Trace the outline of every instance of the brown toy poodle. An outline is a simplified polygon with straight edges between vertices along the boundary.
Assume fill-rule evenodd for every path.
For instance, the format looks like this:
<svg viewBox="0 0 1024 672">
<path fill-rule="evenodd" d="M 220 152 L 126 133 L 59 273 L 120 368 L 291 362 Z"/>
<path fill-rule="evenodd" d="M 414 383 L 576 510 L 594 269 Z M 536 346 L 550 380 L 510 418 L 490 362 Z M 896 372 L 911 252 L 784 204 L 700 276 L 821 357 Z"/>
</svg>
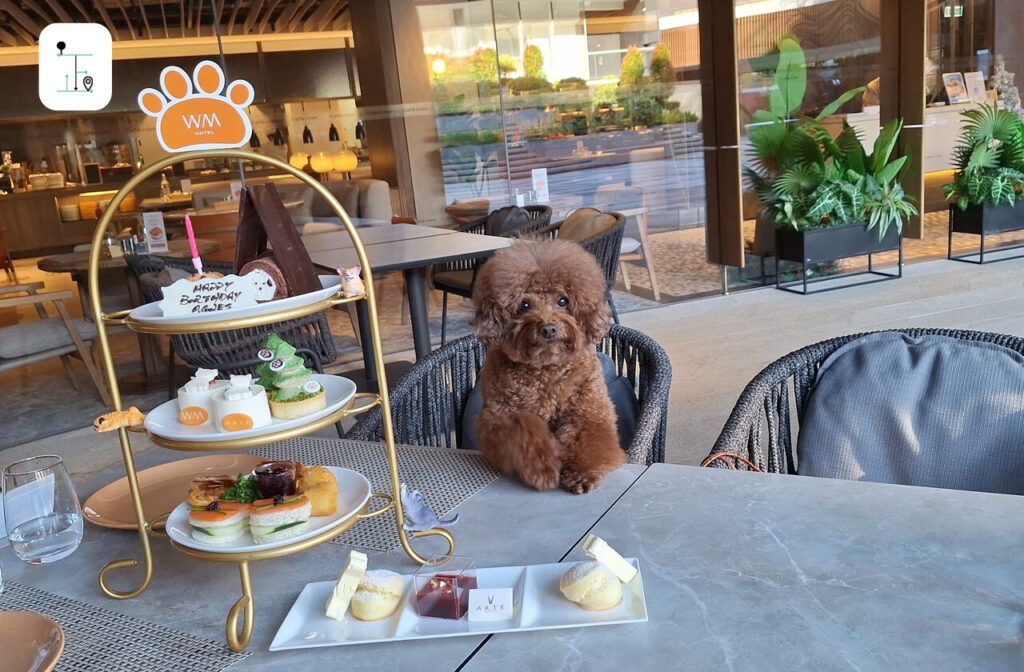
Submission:
<svg viewBox="0 0 1024 672">
<path fill-rule="evenodd" d="M 479 383 L 484 403 L 474 430 L 484 457 L 496 470 L 515 475 L 536 490 L 548 490 L 560 486 L 571 493 L 586 493 L 597 487 L 606 475 L 626 462 L 617 437 L 615 412 L 604 381 L 595 346 L 607 333 L 611 319 L 605 300 L 605 277 L 593 256 L 574 242 L 555 240 L 516 243 L 500 251 L 479 270 L 473 297 L 476 310 L 473 322 L 477 337 L 488 348 Z"/>
</svg>

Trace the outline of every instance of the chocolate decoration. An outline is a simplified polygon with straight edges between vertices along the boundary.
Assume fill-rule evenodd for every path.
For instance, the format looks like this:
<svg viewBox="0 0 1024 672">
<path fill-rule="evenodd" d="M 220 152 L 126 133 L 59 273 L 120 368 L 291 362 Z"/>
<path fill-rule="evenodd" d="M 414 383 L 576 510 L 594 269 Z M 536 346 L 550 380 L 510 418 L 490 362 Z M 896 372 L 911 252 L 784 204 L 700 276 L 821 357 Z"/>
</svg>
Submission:
<svg viewBox="0 0 1024 672">
<path fill-rule="evenodd" d="M 262 255 L 267 249 L 268 239 L 273 248 L 273 255 L 284 278 L 289 296 L 295 296 L 319 290 L 322 286 L 310 257 L 293 222 L 289 216 L 274 184 L 248 185 L 242 189 L 239 212 L 235 260 L 235 268 L 239 269 Z"/>
</svg>

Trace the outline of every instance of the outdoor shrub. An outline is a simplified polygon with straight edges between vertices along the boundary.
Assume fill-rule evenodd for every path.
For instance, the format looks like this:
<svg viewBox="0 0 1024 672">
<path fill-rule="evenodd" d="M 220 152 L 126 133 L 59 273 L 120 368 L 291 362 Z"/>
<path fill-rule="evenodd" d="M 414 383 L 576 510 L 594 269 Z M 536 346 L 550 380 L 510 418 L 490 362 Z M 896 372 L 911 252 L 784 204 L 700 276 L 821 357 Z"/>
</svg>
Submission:
<svg viewBox="0 0 1024 672">
<path fill-rule="evenodd" d="M 658 42 L 654 48 L 651 55 L 650 72 L 651 80 L 655 82 L 670 83 L 675 82 L 675 72 L 671 60 L 671 56 L 668 46 L 663 42 Z"/>
<path fill-rule="evenodd" d="M 528 78 L 541 79 L 545 79 L 543 65 L 544 64 L 543 55 L 540 49 L 537 45 L 529 44 L 524 48 L 522 59 L 524 76 Z"/>
<path fill-rule="evenodd" d="M 644 70 L 644 62 L 643 57 L 636 45 L 631 45 L 623 57 L 620 71 L 619 82 L 619 86 L 625 87 L 639 84 L 643 82 Z"/>
</svg>

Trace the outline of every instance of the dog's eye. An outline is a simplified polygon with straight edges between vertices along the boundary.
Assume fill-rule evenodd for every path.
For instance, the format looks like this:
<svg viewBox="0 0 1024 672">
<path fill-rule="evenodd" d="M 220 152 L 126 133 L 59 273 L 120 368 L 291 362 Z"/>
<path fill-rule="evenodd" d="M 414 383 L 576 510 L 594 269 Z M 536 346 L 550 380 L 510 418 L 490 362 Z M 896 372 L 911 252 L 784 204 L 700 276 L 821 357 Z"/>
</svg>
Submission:
<svg viewBox="0 0 1024 672">
<path fill-rule="evenodd" d="M 519 312 L 525 312 L 531 310 L 531 304 L 529 300 L 523 299 L 519 305 Z"/>
<path fill-rule="evenodd" d="M 569 301 L 567 297 L 563 296 L 557 300 L 557 306 L 561 308 L 565 308 L 569 306 Z"/>
</svg>

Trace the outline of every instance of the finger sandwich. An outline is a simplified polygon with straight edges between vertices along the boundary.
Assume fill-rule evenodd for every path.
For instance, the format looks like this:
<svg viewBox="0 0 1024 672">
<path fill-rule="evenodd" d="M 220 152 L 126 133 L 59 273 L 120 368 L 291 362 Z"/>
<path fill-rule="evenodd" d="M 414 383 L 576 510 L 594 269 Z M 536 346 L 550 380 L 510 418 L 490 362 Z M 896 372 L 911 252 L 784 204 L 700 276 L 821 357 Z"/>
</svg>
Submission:
<svg viewBox="0 0 1024 672">
<path fill-rule="evenodd" d="M 253 540 L 258 544 L 268 543 L 294 537 L 306 529 L 311 513 L 311 505 L 308 499 L 301 494 L 288 497 L 280 496 L 253 502 L 249 522 Z"/>
</svg>

